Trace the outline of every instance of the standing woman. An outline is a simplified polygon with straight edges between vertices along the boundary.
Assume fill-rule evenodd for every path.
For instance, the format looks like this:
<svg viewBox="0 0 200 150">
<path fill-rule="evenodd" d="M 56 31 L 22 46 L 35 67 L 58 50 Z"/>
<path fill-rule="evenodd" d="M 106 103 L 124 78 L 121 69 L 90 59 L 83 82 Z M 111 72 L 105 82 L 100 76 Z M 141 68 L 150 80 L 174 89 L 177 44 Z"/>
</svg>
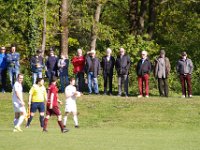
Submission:
<svg viewBox="0 0 200 150">
<path fill-rule="evenodd" d="M 44 101 L 48 100 L 47 99 L 47 96 L 46 89 L 44 85 L 44 79 L 42 78 L 37 78 L 36 84 L 34 84 L 30 90 L 29 95 L 29 100 L 28 104 L 30 109 L 30 118 L 29 116 L 28 121 L 26 126 L 27 128 L 29 127 L 34 115 L 37 110 L 39 111 L 40 115 L 39 119 L 40 121 L 40 126 L 43 127 L 44 125 L 44 118 L 45 106 Z"/>
<path fill-rule="evenodd" d="M 68 74 L 69 60 L 64 54 L 61 54 L 61 57 L 58 61 L 58 65 L 59 73 L 61 88 L 61 92 L 64 93 L 65 89 L 65 88 L 69 83 Z"/>
</svg>

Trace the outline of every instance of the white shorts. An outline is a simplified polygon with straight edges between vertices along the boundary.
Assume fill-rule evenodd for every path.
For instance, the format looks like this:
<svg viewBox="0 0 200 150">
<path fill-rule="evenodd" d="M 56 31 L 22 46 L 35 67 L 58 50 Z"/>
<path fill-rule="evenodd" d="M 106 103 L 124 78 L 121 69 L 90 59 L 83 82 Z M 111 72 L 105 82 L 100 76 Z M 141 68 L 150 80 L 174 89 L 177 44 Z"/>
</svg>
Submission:
<svg viewBox="0 0 200 150">
<path fill-rule="evenodd" d="M 20 112 L 18 113 L 22 112 L 26 113 L 26 111 L 25 107 L 20 104 L 21 103 L 13 102 L 14 112 Z"/>
<path fill-rule="evenodd" d="M 72 112 L 77 112 L 77 107 L 76 103 L 69 103 L 71 104 L 66 104 L 65 108 L 65 112 L 71 113 Z"/>
</svg>

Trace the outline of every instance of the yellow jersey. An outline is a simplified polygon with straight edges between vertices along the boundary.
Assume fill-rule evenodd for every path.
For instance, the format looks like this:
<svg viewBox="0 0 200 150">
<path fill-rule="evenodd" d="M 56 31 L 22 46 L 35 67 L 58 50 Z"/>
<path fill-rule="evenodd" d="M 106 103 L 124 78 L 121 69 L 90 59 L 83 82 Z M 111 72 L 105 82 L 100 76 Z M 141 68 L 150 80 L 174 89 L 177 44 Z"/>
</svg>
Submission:
<svg viewBox="0 0 200 150">
<path fill-rule="evenodd" d="M 44 86 L 40 86 L 36 84 L 34 84 L 31 89 L 30 88 L 29 94 L 33 96 L 32 97 L 31 102 L 44 102 L 45 101 L 45 97 L 47 97 L 46 88 Z"/>
</svg>

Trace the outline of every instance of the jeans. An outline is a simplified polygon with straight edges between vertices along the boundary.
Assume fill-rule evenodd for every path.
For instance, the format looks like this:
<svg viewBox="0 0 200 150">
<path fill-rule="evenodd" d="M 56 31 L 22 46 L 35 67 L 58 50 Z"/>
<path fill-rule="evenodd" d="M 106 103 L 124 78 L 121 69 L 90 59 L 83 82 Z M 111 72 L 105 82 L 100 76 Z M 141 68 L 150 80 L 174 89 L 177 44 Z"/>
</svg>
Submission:
<svg viewBox="0 0 200 150">
<path fill-rule="evenodd" d="M 36 82 L 37 78 L 42 78 L 42 72 L 38 72 L 36 73 L 32 73 L 33 83 L 34 85 Z"/>
<path fill-rule="evenodd" d="M 158 85 L 160 96 L 163 96 L 168 97 L 169 90 L 168 89 L 168 83 L 167 78 L 158 78 Z"/>
<path fill-rule="evenodd" d="M 70 84 L 69 83 L 68 75 L 60 75 L 60 79 L 61 89 L 60 89 L 63 94 L 65 91 L 65 87 Z"/>
<path fill-rule="evenodd" d="M 191 95 L 192 95 L 192 88 L 191 79 L 191 75 L 189 74 L 185 75 L 180 75 L 180 79 L 182 88 L 182 95 L 185 95 L 186 97 L 186 88 L 188 92 L 188 96 Z M 187 83 L 187 88 L 186 86 Z"/>
<path fill-rule="evenodd" d="M 144 88 L 143 84 L 144 82 L 145 88 L 145 95 L 147 95 L 148 97 L 149 93 L 149 74 L 145 74 L 144 76 L 138 76 L 138 81 L 139 91 L 140 95 L 143 95 L 144 91 L 143 93 L 143 86 Z"/>
<path fill-rule="evenodd" d="M 122 93 L 122 86 L 124 83 L 124 91 L 126 96 L 128 96 L 128 75 L 119 75 L 118 78 L 118 95 L 121 95 Z"/>
<path fill-rule="evenodd" d="M 13 87 L 15 80 L 18 76 L 19 73 L 19 69 L 9 68 L 9 71 L 8 69 L 9 73 L 10 81 L 11 87 Z"/>
<path fill-rule="evenodd" d="M 0 69 L 0 76 L 1 80 L 0 78 L 2 85 L 2 91 L 4 91 L 6 87 L 6 83 L 7 71 L 6 69 Z"/>
<path fill-rule="evenodd" d="M 81 92 L 83 92 L 84 88 L 84 73 L 82 72 L 80 72 L 76 74 L 76 80 L 77 90 Z"/>
<path fill-rule="evenodd" d="M 95 79 L 94 74 L 93 72 L 89 72 L 88 75 L 88 85 L 90 95 L 92 92 L 92 83 L 94 87 L 94 91 L 96 95 L 97 94 L 99 93 L 98 85 L 98 81 L 97 76 Z"/>
<path fill-rule="evenodd" d="M 49 70 L 48 69 L 47 74 L 49 81 L 49 85 L 50 85 L 53 77 L 56 76 L 56 72 L 54 71 Z"/>
<path fill-rule="evenodd" d="M 104 93 L 107 93 L 107 86 L 109 82 L 109 94 L 112 94 L 112 84 L 113 76 L 107 73 L 105 73 L 103 77 L 104 79 Z"/>
</svg>

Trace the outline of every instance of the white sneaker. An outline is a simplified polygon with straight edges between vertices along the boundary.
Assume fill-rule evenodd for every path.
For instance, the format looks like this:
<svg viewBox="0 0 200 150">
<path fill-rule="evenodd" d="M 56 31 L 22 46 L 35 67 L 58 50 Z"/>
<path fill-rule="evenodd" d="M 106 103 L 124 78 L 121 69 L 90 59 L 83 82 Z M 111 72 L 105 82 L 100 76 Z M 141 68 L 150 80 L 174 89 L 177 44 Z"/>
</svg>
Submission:
<svg viewBox="0 0 200 150">
<path fill-rule="evenodd" d="M 17 130 L 19 132 L 23 132 L 23 129 L 22 131 L 20 127 L 16 127 L 14 128 L 13 133 L 15 129 L 15 132 Z"/>
<path fill-rule="evenodd" d="M 182 95 L 182 98 L 185 98 L 185 95 Z"/>
<path fill-rule="evenodd" d="M 140 98 L 144 97 L 141 95 L 136 96 L 139 98 Z"/>
<path fill-rule="evenodd" d="M 189 98 L 192 98 L 192 95 L 189 95 Z"/>
<path fill-rule="evenodd" d="M 149 95 L 144 96 L 147 98 L 149 98 Z"/>
</svg>

